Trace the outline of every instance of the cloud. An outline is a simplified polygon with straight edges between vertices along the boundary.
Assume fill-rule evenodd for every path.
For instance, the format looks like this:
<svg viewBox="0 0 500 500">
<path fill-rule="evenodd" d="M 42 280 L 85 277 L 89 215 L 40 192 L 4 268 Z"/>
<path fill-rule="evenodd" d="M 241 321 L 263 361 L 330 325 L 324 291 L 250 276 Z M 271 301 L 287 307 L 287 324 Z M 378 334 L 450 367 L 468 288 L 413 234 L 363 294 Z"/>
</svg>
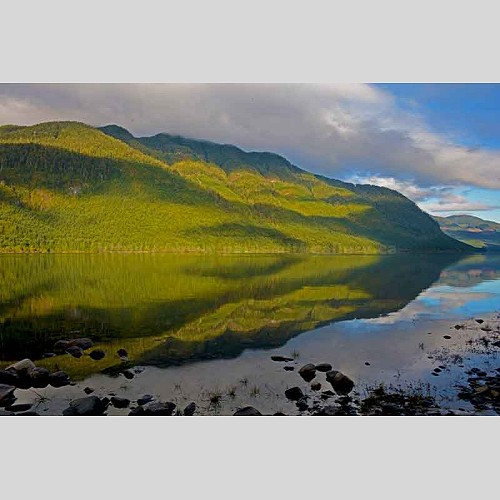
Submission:
<svg viewBox="0 0 500 500">
<path fill-rule="evenodd" d="M 360 175 L 399 179 L 408 182 L 407 190 L 416 199 L 426 197 L 426 193 L 418 191 L 432 185 L 449 186 L 470 185 L 500 189 L 500 151 L 476 149 L 461 146 L 448 135 L 431 130 L 419 112 L 418 106 L 401 105 L 391 94 L 369 85 L 361 84 L 66 84 L 1 84 L 0 89 L 0 123 L 30 124 L 42 121 L 64 119 L 79 120 L 94 125 L 117 123 L 127 128 L 137 135 L 151 135 L 162 131 L 237 145 L 248 150 L 269 150 L 283 154 L 294 163 L 304 168 L 333 177 L 344 178 L 355 172 Z"/>
</svg>

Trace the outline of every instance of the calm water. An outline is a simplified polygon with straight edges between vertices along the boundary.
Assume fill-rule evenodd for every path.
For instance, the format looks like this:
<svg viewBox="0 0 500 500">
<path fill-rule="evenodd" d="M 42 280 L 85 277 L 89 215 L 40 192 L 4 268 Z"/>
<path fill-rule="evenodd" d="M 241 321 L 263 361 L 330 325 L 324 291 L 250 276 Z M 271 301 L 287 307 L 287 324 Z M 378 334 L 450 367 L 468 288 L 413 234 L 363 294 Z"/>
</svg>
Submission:
<svg viewBox="0 0 500 500">
<path fill-rule="evenodd" d="M 0 366 L 29 356 L 40 366 L 68 371 L 76 386 L 17 391 L 18 402 L 43 401 L 37 406 L 40 412 L 54 415 L 66 407 L 70 399 L 83 396 L 83 387 L 92 386 L 98 395 L 115 394 L 134 399 L 146 392 L 182 405 L 195 400 L 204 414 L 230 414 L 239 406 L 252 405 L 263 411 L 295 412 L 295 406 L 283 398 L 285 388 L 302 383 L 296 372 L 284 372 L 282 363 L 271 362 L 270 356 L 277 354 L 294 356 L 296 368 L 306 363 L 328 362 L 351 377 L 360 392 L 372 384 L 428 384 L 438 398 L 450 398 L 450 388 L 460 380 L 459 365 L 500 365 L 496 356 L 473 349 L 467 341 L 484 335 L 473 320 L 479 317 L 497 325 L 500 308 L 500 256 L 473 255 L 460 260 L 455 256 L 293 256 L 206 256 L 131 254 L 99 255 L 0 255 Z M 55 340 L 80 336 L 91 337 L 97 347 L 107 351 L 105 359 L 96 362 L 87 356 L 77 359 L 66 354 L 44 359 L 43 354 L 52 351 Z M 121 363 L 115 351 L 125 347 L 138 373 L 131 381 L 117 374 Z M 431 377 L 432 368 L 443 363 L 447 367 L 439 377 Z M 222 395 L 219 406 L 209 404 L 214 393 Z M 468 327 L 458 335 L 452 327 L 461 322 Z M 110 409 L 109 413 L 125 414 L 129 411 Z M 453 335 L 451 340 L 442 339 L 445 334 Z"/>
</svg>

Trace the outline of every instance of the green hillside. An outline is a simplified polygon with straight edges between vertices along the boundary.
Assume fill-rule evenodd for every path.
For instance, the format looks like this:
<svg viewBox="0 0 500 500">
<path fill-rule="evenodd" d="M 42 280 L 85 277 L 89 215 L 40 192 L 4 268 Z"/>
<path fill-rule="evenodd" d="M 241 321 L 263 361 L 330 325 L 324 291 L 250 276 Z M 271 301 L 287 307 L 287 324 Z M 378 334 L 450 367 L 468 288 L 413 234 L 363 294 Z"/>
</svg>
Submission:
<svg viewBox="0 0 500 500">
<path fill-rule="evenodd" d="M 147 138 L 135 138 L 121 127 L 111 126 L 98 129 L 76 122 L 51 122 L 28 127 L 0 126 L 0 252 L 82 252 L 115 251 L 224 252 L 261 252 L 374 253 L 401 251 L 465 251 L 469 247 L 444 235 L 436 222 L 405 197 L 389 189 L 370 186 L 357 186 L 313 175 L 292 165 L 279 155 L 268 153 L 247 153 L 235 147 L 161 134 Z"/>
<path fill-rule="evenodd" d="M 484 220 L 480 218 L 468 215 L 457 215 L 446 217 L 433 217 L 440 225 L 443 232 L 456 239 L 466 243 L 474 247 L 490 251 L 500 251 L 500 224 L 493 221 Z"/>
</svg>

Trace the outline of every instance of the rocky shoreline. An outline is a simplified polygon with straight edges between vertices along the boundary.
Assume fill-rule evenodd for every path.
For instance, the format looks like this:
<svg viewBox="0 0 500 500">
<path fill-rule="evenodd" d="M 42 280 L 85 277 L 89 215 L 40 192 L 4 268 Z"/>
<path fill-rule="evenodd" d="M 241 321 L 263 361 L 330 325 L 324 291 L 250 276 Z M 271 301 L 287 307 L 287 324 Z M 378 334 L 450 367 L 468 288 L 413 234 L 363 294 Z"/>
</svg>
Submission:
<svg viewBox="0 0 500 500">
<path fill-rule="evenodd" d="M 380 415 L 399 416 L 478 415 L 500 415 L 500 365 L 487 370 L 475 366 L 467 367 L 463 364 L 458 365 L 467 377 L 467 384 L 456 385 L 456 398 L 464 402 L 464 407 L 449 408 L 435 397 L 426 385 L 411 387 L 400 385 L 381 385 L 365 388 L 364 395 L 352 379 L 326 362 L 316 364 L 306 363 L 299 367 L 293 357 L 275 355 L 270 357 L 270 362 L 282 365 L 283 370 L 289 373 L 290 383 L 282 396 L 285 400 L 294 404 L 298 415 L 325 416 L 376 416 Z M 136 399 L 121 397 L 111 391 L 104 395 L 95 395 L 93 387 L 84 387 L 82 397 L 72 399 L 61 414 L 65 416 L 93 416 L 106 415 L 111 408 L 127 410 L 129 416 L 188 416 L 205 414 L 202 405 L 194 401 L 182 406 L 172 401 L 162 401 L 150 394 L 144 394 Z M 38 416 L 37 404 L 17 403 L 17 391 L 44 388 L 50 386 L 57 389 L 75 384 L 64 371 L 51 372 L 28 359 L 23 359 L 0 370 L 0 416 Z M 474 319 L 475 328 L 483 334 L 474 341 L 469 341 L 469 347 L 472 351 L 480 349 L 494 355 L 500 351 L 500 330 L 497 318 L 487 323 L 481 318 Z M 88 337 L 57 341 L 53 347 L 54 353 L 46 353 L 47 358 L 59 352 L 78 359 L 86 355 L 97 361 L 109 354 L 100 349 L 93 349 L 93 342 Z M 112 375 L 121 376 L 130 381 L 141 371 L 140 367 L 135 367 L 130 363 L 125 349 L 119 349 L 114 355 L 120 360 Z M 241 406 L 233 412 L 233 416 L 255 416 L 264 415 L 256 406 Z M 448 367 L 443 360 L 433 371 L 432 375 L 437 376 Z M 217 406 L 222 395 L 214 394 L 210 396 L 210 405 Z M 466 328 L 462 323 L 452 327 L 458 334 Z M 284 411 L 266 412 L 267 415 L 285 416 Z M 443 339 L 449 339 L 451 335 L 444 335 Z"/>
</svg>

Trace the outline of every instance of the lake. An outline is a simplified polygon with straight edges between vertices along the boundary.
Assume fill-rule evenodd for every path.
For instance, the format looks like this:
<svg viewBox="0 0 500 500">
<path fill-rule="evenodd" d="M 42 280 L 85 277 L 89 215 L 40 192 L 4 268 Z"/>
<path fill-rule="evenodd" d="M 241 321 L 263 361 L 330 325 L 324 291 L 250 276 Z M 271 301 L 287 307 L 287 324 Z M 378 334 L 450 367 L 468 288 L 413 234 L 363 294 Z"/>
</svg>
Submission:
<svg viewBox="0 0 500 500">
<path fill-rule="evenodd" d="M 72 399 L 85 396 L 83 389 L 90 386 L 98 396 L 115 395 L 133 400 L 147 393 L 162 401 L 173 401 L 180 409 L 193 400 L 198 405 L 197 414 L 230 415 L 239 407 L 252 406 L 264 413 L 300 414 L 295 404 L 283 396 L 286 388 L 297 385 L 310 392 L 309 386 L 296 373 L 303 364 L 327 362 L 354 380 L 359 398 L 375 386 L 416 387 L 426 391 L 448 408 L 466 412 L 473 407 L 455 396 L 457 384 L 467 381 L 467 368 L 490 370 L 500 367 L 497 351 L 491 344 L 498 334 L 500 306 L 500 255 L 477 254 L 468 256 L 448 255 L 329 256 L 300 255 L 212 256 L 157 254 L 116 254 L 68 255 L 0 255 L 0 368 L 27 357 L 51 371 L 65 370 L 75 385 L 16 390 L 17 403 L 33 403 L 38 414 L 60 414 Z M 88 336 L 107 355 L 101 360 L 54 352 L 55 341 Z M 126 415 L 131 410 L 108 407 L 108 415 Z M 290 357 L 288 364 L 270 360 L 277 355 Z M 122 361 L 116 350 L 126 349 L 129 361 Z M 126 367 L 135 375 L 129 379 L 122 374 Z M 318 375 L 323 390 L 332 387 Z"/>
</svg>

